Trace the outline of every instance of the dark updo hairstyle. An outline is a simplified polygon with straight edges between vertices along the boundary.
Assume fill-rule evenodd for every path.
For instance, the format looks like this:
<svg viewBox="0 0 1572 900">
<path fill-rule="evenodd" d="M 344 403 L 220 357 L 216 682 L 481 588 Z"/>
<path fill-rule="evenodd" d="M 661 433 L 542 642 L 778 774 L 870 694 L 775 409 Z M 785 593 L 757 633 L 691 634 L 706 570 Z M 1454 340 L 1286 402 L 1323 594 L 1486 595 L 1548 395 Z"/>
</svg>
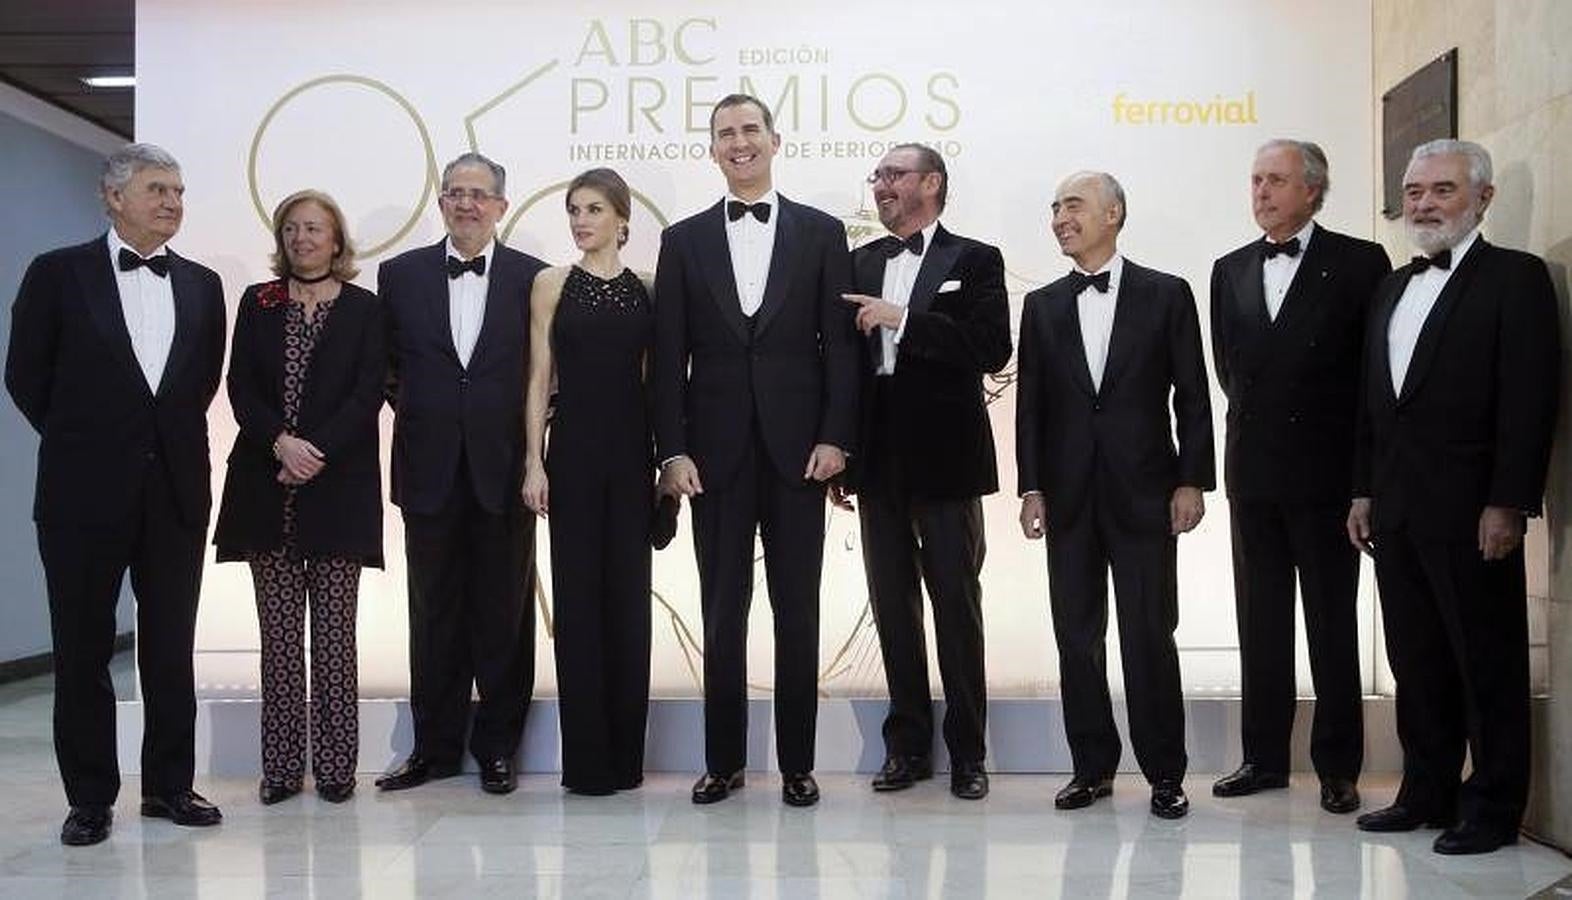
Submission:
<svg viewBox="0 0 1572 900">
<path fill-rule="evenodd" d="M 631 192 L 626 182 L 615 170 L 608 168 L 593 168 L 578 175 L 570 182 L 566 192 L 565 205 L 570 202 L 573 194 L 581 188 L 591 188 L 603 195 L 610 204 L 616 214 L 625 221 L 618 234 L 618 247 L 625 245 L 629 236 L 627 223 L 631 217 Z"/>
</svg>

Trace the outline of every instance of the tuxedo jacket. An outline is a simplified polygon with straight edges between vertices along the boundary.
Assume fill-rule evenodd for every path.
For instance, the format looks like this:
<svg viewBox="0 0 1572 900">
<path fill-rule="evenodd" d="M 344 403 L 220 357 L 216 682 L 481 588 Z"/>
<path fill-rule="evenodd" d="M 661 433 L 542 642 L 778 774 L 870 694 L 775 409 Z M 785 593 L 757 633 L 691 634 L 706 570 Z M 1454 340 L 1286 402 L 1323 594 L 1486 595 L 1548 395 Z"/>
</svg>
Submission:
<svg viewBox="0 0 1572 900">
<path fill-rule="evenodd" d="M 528 358 L 529 299 L 534 277 L 545 263 L 496 242 L 488 259 L 489 282 L 481 328 L 467 368 L 461 363 L 452 339 L 445 239 L 430 246 L 410 250 L 379 265 L 376 290 L 381 302 L 389 360 L 388 398 L 395 412 L 391 468 L 392 500 L 407 513 L 434 514 L 442 508 L 454 487 L 460 452 L 464 453 L 477 501 L 486 511 L 499 515 L 515 503 L 522 480 L 524 387 Z"/>
<path fill-rule="evenodd" d="M 950 232 L 937 226 L 914 280 L 896 366 L 883 392 L 874 391 L 883 343 L 878 329 L 863 339 L 860 453 L 852 459 L 847 479 L 850 490 L 865 489 L 880 477 L 879 468 L 892 467 L 902 473 L 902 491 L 913 498 L 957 501 L 998 491 L 996 453 L 981 376 L 1002 369 L 1010 358 L 1009 306 L 1002 257 L 997 248 Z M 856 292 L 880 297 L 891 238 L 862 246 L 852 256 Z"/>
<path fill-rule="evenodd" d="M 762 304 L 751 319 L 741 312 L 726 234 L 723 202 L 672 225 L 663 232 L 655 285 L 656 338 L 653 374 L 658 455 L 662 461 L 684 454 L 694 460 L 706 489 L 724 488 L 736 474 L 752 431 L 757 427 L 765 451 L 784 481 L 800 482 L 814 444 L 825 443 L 852 452 L 857 432 L 858 358 L 852 306 L 840 296 L 851 287 L 850 256 L 842 223 L 822 212 L 779 196 L 774 246 Z"/>
<path fill-rule="evenodd" d="M 1101 388 L 1093 387 L 1079 323 L 1077 293 L 1069 276 L 1029 293 L 1024 302 L 1018 353 L 1016 444 L 1020 493 L 1042 491 L 1050 529 L 1073 524 L 1095 490 L 1097 502 L 1130 530 L 1167 532 L 1170 526 L 1169 502 L 1174 488 L 1189 485 L 1206 491 L 1215 487 L 1215 461 L 1208 388 L 1196 305 L 1188 283 L 1177 277 L 1140 266 L 1125 258 Z"/>
<path fill-rule="evenodd" d="M 150 390 L 132 348 L 105 235 L 86 243 L 45 253 L 33 260 L 24 277 L 15 302 L 6 371 L 6 386 L 20 410 L 40 435 L 34 516 L 39 523 L 100 524 L 125 521 L 138 508 L 148 465 L 164 465 L 182 521 L 189 527 L 206 529 L 211 502 L 209 450 L 206 413 L 222 374 L 226 311 L 220 279 L 213 270 L 169 252 L 176 329 L 159 384 Z"/>
<path fill-rule="evenodd" d="M 1373 497 L 1372 524 L 1376 531 L 1404 530 L 1432 539 L 1474 543 L 1480 514 L 1485 506 L 1503 506 L 1532 515 L 1539 514 L 1558 404 L 1559 332 L 1557 303 L 1546 265 L 1534 255 L 1492 246 L 1480 236 L 1455 268 L 1422 327 L 1400 395 L 1392 387 L 1387 336 L 1391 315 L 1415 268 L 1404 264 L 1383 281 L 1374 302 L 1365 344 L 1365 372 L 1355 467 L 1354 496 Z"/>
<path fill-rule="evenodd" d="M 1225 481 L 1229 497 L 1254 501 L 1344 504 L 1351 484 L 1364 330 L 1373 293 L 1392 267 L 1382 246 L 1315 226 L 1275 321 L 1268 317 L 1263 285 L 1262 241 L 1256 240 L 1215 261 L 1211 279 L 1212 346 L 1217 378 L 1228 399 L 1224 461 Z"/>
<path fill-rule="evenodd" d="M 295 546 L 301 554 L 314 557 L 347 557 L 379 568 L 382 563 L 382 512 L 378 414 L 382 404 L 387 360 L 379 302 L 374 294 L 346 282 L 327 317 L 313 347 L 292 434 L 310 442 L 325 454 L 326 465 L 314 479 L 295 488 Z M 258 289 L 287 290 L 281 281 L 248 287 L 239 301 L 226 386 L 240 433 L 230 455 L 214 540 L 220 561 L 281 549 L 285 488 L 277 479 L 281 465 L 272 452 L 274 440 L 284 430 L 284 326 L 287 302 L 259 302 Z"/>
</svg>

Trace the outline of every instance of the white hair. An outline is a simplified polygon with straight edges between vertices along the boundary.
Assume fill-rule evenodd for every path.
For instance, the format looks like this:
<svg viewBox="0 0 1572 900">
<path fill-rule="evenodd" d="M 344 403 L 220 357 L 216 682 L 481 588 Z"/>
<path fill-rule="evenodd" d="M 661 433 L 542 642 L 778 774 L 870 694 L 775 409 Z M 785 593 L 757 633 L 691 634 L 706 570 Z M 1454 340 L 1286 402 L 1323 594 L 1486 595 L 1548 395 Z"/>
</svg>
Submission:
<svg viewBox="0 0 1572 900">
<path fill-rule="evenodd" d="M 179 173 L 180 165 L 170 153 L 158 146 L 146 143 L 130 143 L 116 150 L 106 158 L 101 177 L 101 189 L 105 191 L 119 190 L 125 187 L 138 171 L 149 168 L 167 169 Z"/>
<path fill-rule="evenodd" d="M 1490 153 L 1481 145 L 1471 141 L 1452 139 L 1436 139 L 1414 147 L 1409 162 L 1409 168 L 1420 159 L 1437 156 L 1458 155 L 1465 157 L 1467 161 L 1468 175 L 1471 186 L 1476 192 L 1493 183 L 1493 168 Z"/>
<path fill-rule="evenodd" d="M 1303 180 L 1307 186 L 1320 188 L 1311 208 L 1312 214 L 1320 211 L 1330 187 L 1328 162 L 1325 153 L 1319 145 L 1311 141 L 1281 138 L 1267 141 L 1258 148 L 1257 155 L 1276 149 L 1290 148 L 1297 150 L 1301 157 L 1303 168 Z"/>
</svg>

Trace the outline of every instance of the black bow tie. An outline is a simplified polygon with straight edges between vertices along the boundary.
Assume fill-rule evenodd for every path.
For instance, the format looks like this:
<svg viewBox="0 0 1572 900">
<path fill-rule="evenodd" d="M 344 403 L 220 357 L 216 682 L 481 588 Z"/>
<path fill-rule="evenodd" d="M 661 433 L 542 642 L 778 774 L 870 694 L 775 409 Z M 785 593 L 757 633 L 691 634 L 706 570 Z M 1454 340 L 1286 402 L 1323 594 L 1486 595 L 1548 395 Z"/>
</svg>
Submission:
<svg viewBox="0 0 1572 900">
<path fill-rule="evenodd" d="M 474 257 L 466 262 L 454 256 L 448 255 L 446 264 L 447 274 L 450 279 L 456 279 L 466 272 L 472 272 L 477 276 L 484 276 L 486 271 L 486 257 L 482 255 Z"/>
<path fill-rule="evenodd" d="M 924 248 L 924 237 L 922 231 L 918 231 L 904 239 L 892 236 L 885 248 L 886 255 L 890 258 L 896 257 L 908 251 L 917 256 L 921 256 Z"/>
<path fill-rule="evenodd" d="M 167 254 L 161 254 L 150 257 L 143 257 L 128 248 L 120 248 L 118 256 L 118 266 L 121 272 L 130 272 L 141 267 L 146 267 L 150 272 L 159 277 L 166 277 L 169 269 L 169 258 Z"/>
<path fill-rule="evenodd" d="M 735 221 L 750 213 L 761 223 L 768 223 L 771 213 L 771 205 L 765 202 L 747 203 L 737 200 L 732 200 L 727 203 L 727 212 L 729 221 Z"/>
<path fill-rule="evenodd" d="M 1263 259 L 1269 260 L 1281 254 L 1292 258 L 1298 256 L 1301 250 L 1299 238 L 1295 237 L 1281 243 L 1275 243 L 1263 239 L 1261 246 L 1261 251 Z"/>
<path fill-rule="evenodd" d="M 1450 270 L 1452 261 L 1451 251 L 1448 249 L 1429 256 L 1414 256 L 1411 262 L 1412 272 L 1416 275 L 1423 272 L 1427 269 L 1433 267 L 1443 270 Z"/>
<path fill-rule="evenodd" d="M 1090 275 L 1077 271 L 1072 271 L 1069 275 L 1070 283 L 1073 294 L 1078 295 L 1089 286 L 1094 288 L 1100 293 L 1106 294 L 1110 288 L 1111 271 L 1104 271 L 1095 275 Z"/>
</svg>

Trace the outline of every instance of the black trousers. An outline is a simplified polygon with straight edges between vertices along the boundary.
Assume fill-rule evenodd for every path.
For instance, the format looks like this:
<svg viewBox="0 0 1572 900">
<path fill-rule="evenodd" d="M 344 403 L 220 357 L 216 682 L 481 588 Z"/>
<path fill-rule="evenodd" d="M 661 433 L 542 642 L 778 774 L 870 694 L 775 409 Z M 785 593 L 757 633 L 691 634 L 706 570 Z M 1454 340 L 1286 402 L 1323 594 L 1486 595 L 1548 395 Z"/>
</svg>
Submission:
<svg viewBox="0 0 1572 900">
<path fill-rule="evenodd" d="M 1375 560 L 1388 656 L 1396 680 L 1397 732 L 1404 751 L 1404 774 L 1396 802 L 1425 817 L 1459 818 L 1512 834 L 1520 825 L 1528 793 L 1530 761 L 1530 714 L 1526 579 L 1521 545 L 1502 561 L 1485 562 L 1473 541 L 1430 541 L 1400 531 L 1375 535 Z M 1459 784 L 1466 750 L 1471 760 L 1472 775 Z"/>
<path fill-rule="evenodd" d="M 748 616 L 753 592 L 755 533 L 762 539 L 765 571 L 774 624 L 774 693 L 777 760 L 782 773 L 804 773 L 813 770 L 817 705 L 819 593 L 825 529 L 825 488 L 818 482 L 783 480 L 771 463 L 755 429 L 752 433 L 738 473 L 727 486 L 707 488 L 692 500 L 695 551 L 698 564 L 705 640 L 704 675 L 706 762 L 708 772 L 728 773 L 745 768 L 747 715 L 746 665 Z"/>
<path fill-rule="evenodd" d="M 986 694 L 980 577 L 985 551 L 981 500 L 923 501 L 875 490 L 860 493 L 858 503 L 866 574 L 891 703 L 882 727 L 886 750 L 889 755 L 929 756 L 933 744 L 934 726 L 923 616 L 923 584 L 932 604 L 938 660 L 946 704 L 943 731 L 952 762 L 981 762 L 985 755 Z"/>
<path fill-rule="evenodd" d="M 1112 568 L 1130 735 L 1140 768 L 1149 782 L 1181 779 L 1186 771 L 1183 704 L 1177 650 L 1172 636 L 1178 622 L 1176 538 L 1164 532 L 1133 530 L 1103 509 L 1093 493 L 1077 519 L 1048 533 L 1050 603 L 1060 661 L 1061 685 L 1066 731 L 1077 778 L 1111 777 L 1116 771 L 1122 749 L 1112 710 L 1106 674 L 1107 583 Z"/>
<path fill-rule="evenodd" d="M 1242 722 L 1243 760 L 1271 773 L 1290 771 L 1290 741 L 1296 705 L 1295 660 L 1295 575 L 1302 596 L 1307 641 L 1316 700 L 1311 733 L 1311 758 L 1319 776 L 1357 779 L 1362 766 L 1363 734 L 1356 606 L 1359 553 L 1349 544 L 1346 531 L 1347 502 L 1318 505 L 1232 500 L 1230 504 L 1236 605 L 1242 669 Z"/>
<path fill-rule="evenodd" d="M 456 763 L 462 758 L 466 726 L 470 724 L 472 685 L 478 697 L 469 736 L 469 752 L 478 760 L 516 756 L 533 687 L 534 673 L 534 616 L 531 604 L 534 579 L 534 518 L 515 496 L 504 514 L 489 513 L 476 500 L 467 468 L 462 462 L 446 507 L 432 515 L 404 513 L 409 595 L 411 698 L 416 753 L 437 763 Z"/>
<path fill-rule="evenodd" d="M 206 523 L 191 526 L 181 519 L 162 462 L 155 461 L 146 467 L 140 499 L 130 517 L 112 524 L 39 522 L 38 536 L 50 607 L 55 672 L 54 739 L 57 761 L 71 806 L 109 806 L 115 802 L 120 785 L 116 747 L 115 696 L 109 672 L 116 630 L 115 613 L 122 582 L 128 569 L 136 602 L 136 642 L 144 718 L 141 758 L 143 795 L 164 796 L 192 788 L 195 727 L 193 647 Z"/>
<path fill-rule="evenodd" d="M 562 452 L 556 435 L 550 456 L 550 525 L 557 680 L 561 729 L 562 785 L 574 790 L 630 789 L 642 780 L 650 677 L 651 631 L 651 566 L 650 525 L 653 477 L 647 459 L 633 459 L 627 465 L 606 466 L 592 454 Z"/>
</svg>

